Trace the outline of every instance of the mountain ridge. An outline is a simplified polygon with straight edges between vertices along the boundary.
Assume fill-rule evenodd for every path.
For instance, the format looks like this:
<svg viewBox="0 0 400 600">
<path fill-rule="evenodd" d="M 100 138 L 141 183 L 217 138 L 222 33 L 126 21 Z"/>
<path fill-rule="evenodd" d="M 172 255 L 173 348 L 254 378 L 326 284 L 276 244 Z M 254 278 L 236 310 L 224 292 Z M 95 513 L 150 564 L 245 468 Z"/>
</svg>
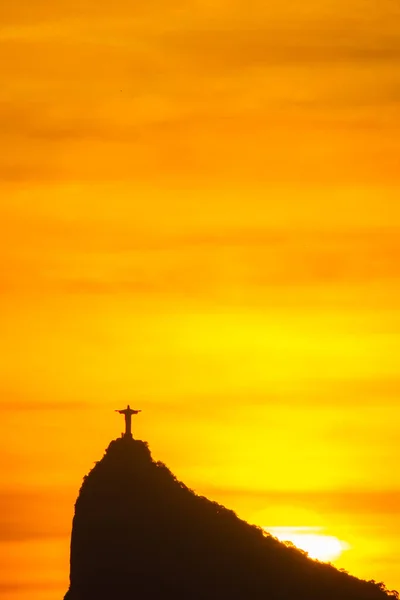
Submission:
<svg viewBox="0 0 400 600">
<path fill-rule="evenodd" d="M 147 443 L 125 436 L 110 442 L 103 457 L 84 478 L 75 506 L 71 543 L 70 587 L 64 600 L 149 600 L 174 599 L 262 600 L 381 600 L 398 597 L 397 592 L 389 592 L 383 585 L 358 579 L 328 564 L 312 560 L 303 552 L 280 542 L 261 529 L 242 520 L 232 511 L 194 492 L 176 478 L 164 463 L 153 460 Z"/>
</svg>

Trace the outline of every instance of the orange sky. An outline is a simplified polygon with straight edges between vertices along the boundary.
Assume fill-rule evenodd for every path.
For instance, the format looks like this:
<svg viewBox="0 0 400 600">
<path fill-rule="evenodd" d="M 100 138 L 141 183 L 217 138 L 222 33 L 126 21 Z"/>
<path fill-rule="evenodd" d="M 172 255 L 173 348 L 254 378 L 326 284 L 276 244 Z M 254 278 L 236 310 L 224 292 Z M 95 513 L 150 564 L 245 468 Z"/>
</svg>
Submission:
<svg viewBox="0 0 400 600">
<path fill-rule="evenodd" d="M 351 545 L 336 563 L 364 578 L 380 580 L 399 589 L 400 495 L 398 425 L 400 414 L 400 308 L 399 99 L 400 10 L 391 0 L 210 2 L 199 0 L 135 3 L 125 1 L 61 0 L 54 6 L 43 0 L 15 0 L 0 7 L 0 220 L 1 433 L 0 438 L 0 596 L 6 600 L 44 600 L 60 596 L 67 589 L 69 536 L 73 505 L 82 478 L 123 426 L 112 410 L 129 402 L 144 411 L 135 422 L 137 435 L 149 441 L 153 453 L 194 489 L 228 505 L 249 521 L 271 527 L 319 527 Z"/>
</svg>

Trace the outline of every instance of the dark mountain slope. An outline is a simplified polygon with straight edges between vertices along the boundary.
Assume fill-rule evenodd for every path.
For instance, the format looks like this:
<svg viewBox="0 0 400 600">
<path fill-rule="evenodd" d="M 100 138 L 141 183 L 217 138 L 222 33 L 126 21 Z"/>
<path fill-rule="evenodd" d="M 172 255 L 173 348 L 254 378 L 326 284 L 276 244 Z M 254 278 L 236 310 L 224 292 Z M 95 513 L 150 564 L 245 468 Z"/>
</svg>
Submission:
<svg viewBox="0 0 400 600">
<path fill-rule="evenodd" d="M 170 598 L 174 600 L 259 600 L 382 600 L 390 596 L 377 585 L 359 580 L 330 566 L 310 560 L 302 552 L 288 547 L 241 520 L 231 511 L 194 493 L 177 480 L 163 464 L 153 462 L 146 443 L 123 437 L 111 443 L 102 459 L 84 479 L 76 505 L 71 544 L 71 587 L 64 600 L 158 600 Z"/>
</svg>

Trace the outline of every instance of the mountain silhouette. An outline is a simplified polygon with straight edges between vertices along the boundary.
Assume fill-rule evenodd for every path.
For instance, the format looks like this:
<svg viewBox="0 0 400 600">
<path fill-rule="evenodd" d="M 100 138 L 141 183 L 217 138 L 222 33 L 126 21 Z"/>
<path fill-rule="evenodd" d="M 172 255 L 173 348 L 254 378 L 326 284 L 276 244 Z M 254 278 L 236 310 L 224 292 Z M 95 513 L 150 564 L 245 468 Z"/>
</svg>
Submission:
<svg viewBox="0 0 400 600">
<path fill-rule="evenodd" d="M 71 542 L 70 587 L 64 600 L 317 600 L 379 600 L 398 597 L 397 593 L 387 591 L 384 585 L 360 580 L 330 565 L 311 560 L 301 551 L 283 544 L 259 528 L 249 525 L 223 506 L 197 495 L 176 479 L 163 463 L 153 461 L 147 443 L 125 436 L 111 442 L 104 456 L 84 479 L 75 507 Z"/>
</svg>

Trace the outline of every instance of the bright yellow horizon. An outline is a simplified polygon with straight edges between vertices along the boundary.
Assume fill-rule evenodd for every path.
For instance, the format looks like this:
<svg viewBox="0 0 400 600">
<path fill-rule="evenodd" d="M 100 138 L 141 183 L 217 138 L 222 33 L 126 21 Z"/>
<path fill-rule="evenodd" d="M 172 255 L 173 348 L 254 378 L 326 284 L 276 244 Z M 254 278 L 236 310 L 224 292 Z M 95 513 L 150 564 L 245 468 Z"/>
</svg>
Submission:
<svg viewBox="0 0 400 600">
<path fill-rule="evenodd" d="M 14 0 L 1 7 L 0 98 L 0 265 L 1 390 L 0 481 L 3 508 L 0 520 L 0 596 L 6 600 L 46 600 L 67 590 L 69 538 L 74 501 L 82 478 L 122 427 L 113 410 L 127 403 L 143 410 L 134 423 L 136 433 L 187 485 L 235 510 L 242 517 L 263 527 L 319 530 L 328 538 L 344 541 L 349 548 L 333 562 L 354 574 L 399 589 L 400 492 L 398 435 L 400 382 L 400 255 L 398 50 L 400 22 L 394 2 L 326 1 L 235 3 L 186 0 L 167 4 L 63 0 L 52 6 L 41 0 Z"/>
</svg>

